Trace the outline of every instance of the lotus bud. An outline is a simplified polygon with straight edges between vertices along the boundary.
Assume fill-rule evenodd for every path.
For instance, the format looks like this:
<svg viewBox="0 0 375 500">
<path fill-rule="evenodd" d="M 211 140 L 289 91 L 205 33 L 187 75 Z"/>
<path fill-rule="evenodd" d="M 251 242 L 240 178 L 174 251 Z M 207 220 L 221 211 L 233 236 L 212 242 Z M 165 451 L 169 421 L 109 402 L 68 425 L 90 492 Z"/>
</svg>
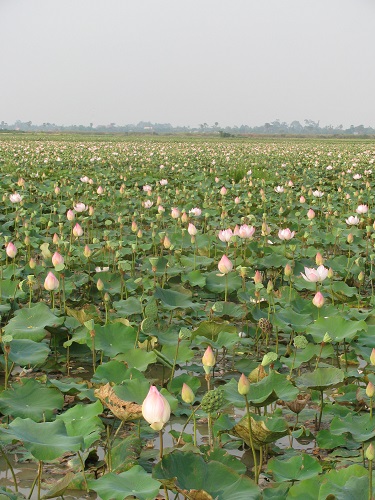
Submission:
<svg viewBox="0 0 375 500">
<path fill-rule="evenodd" d="M 362 270 L 358 275 L 358 280 L 361 284 L 364 280 L 364 274 Z"/>
<path fill-rule="evenodd" d="M 155 430 L 160 431 L 163 427 L 170 417 L 170 406 L 166 398 L 159 392 L 155 386 L 151 386 L 147 396 L 143 402 L 142 407 L 142 414 L 145 420 L 149 423 L 151 428 Z"/>
<path fill-rule="evenodd" d="M 181 220 L 183 223 L 187 223 L 188 219 L 188 214 L 187 216 L 186 212 L 183 212 L 181 216 Z"/>
<path fill-rule="evenodd" d="M 181 394 L 182 399 L 185 403 L 190 404 L 192 404 L 195 398 L 194 394 L 191 388 L 185 383 L 183 383 Z"/>
<path fill-rule="evenodd" d="M 324 259 L 320 253 L 319 251 L 316 255 L 315 261 L 318 266 L 320 266 L 324 264 Z"/>
<path fill-rule="evenodd" d="M 73 229 L 73 234 L 75 237 L 79 237 L 83 235 L 83 230 L 81 226 L 77 223 L 76 223 Z"/>
<path fill-rule="evenodd" d="M 305 203 L 305 201 L 306 201 L 304 196 L 302 195 L 299 200 L 301 204 Z"/>
<path fill-rule="evenodd" d="M 287 264 L 286 265 L 284 269 L 284 274 L 287 278 L 291 276 L 292 274 L 292 269 L 290 264 L 289 263 Z"/>
<path fill-rule="evenodd" d="M 171 211 L 171 216 L 173 219 L 177 219 L 180 215 L 180 210 L 178 209 L 179 208 L 173 207 Z"/>
<path fill-rule="evenodd" d="M 327 275 L 328 278 L 331 279 L 333 278 L 334 274 L 333 269 L 331 268 L 329 268 Z"/>
<path fill-rule="evenodd" d="M 375 366 L 375 348 L 373 348 L 371 352 L 370 358 L 370 362 L 372 366 Z"/>
<path fill-rule="evenodd" d="M 194 224 L 190 223 L 189 222 L 188 228 L 188 232 L 191 236 L 195 236 L 197 233 L 197 229 Z"/>
<path fill-rule="evenodd" d="M 57 186 L 55 186 L 54 191 L 57 196 L 60 192 L 60 188 Z"/>
<path fill-rule="evenodd" d="M 17 249 L 15 245 L 11 242 L 8 242 L 7 246 L 6 247 L 6 253 L 9 258 L 14 259 L 17 254 Z"/>
<path fill-rule="evenodd" d="M 250 390 L 250 382 L 248 378 L 242 373 L 242 374 L 238 382 L 238 392 L 239 394 L 244 396 L 248 394 Z"/>
<path fill-rule="evenodd" d="M 373 461 L 375 456 L 375 452 L 374 447 L 372 443 L 370 443 L 366 450 L 365 455 L 368 460 L 372 462 Z"/>
<path fill-rule="evenodd" d="M 323 339 L 322 343 L 325 344 L 331 343 L 332 341 L 332 339 L 328 333 L 329 332 L 326 332 L 323 338 Z"/>
<path fill-rule="evenodd" d="M 102 291 L 104 288 L 104 284 L 100 278 L 99 278 L 97 282 L 97 287 L 98 291 Z"/>
<path fill-rule="evenodd" d="M 366 390 L 365 389 L 366 394 L 369 398 L 373 398 L 373 397 L 375 393 L 375 388 L 374 384 L 371 381 L 367 383 Z"/>
<path fill-rule="evenodd" d="M 258 269 L 255 274 L 253 280 L 254 278 L 254 283 L 257 284 L 261 284 L 263 280 L 261 272 Z"/>
<path fill-rule="evenodd" d="M 73 211 L 74 210 L 69 209 L 66 214 L 67 220 L 72 221 L 74 220 L 75 215 Z"/>
<path fill-rule="evenodd" d="M 310 208 L 307 213 L 307 217 L 310 221 L 311 220 L 315 218 L 315 214 L 314 210 Z"/>
<path fill-rule="evenodd" d="M 169 238 L 167 237 L 169 236 L 165 236 L 163 240 L 163 245 L 165 249 L 167 249 L 171 248 L 171 242 Z"/>
<path fill-rule="evenodd" d="M 31 269 L 35 269 L 36 265 L 36 262 L 34 258 L 30 258 L 29 262 L 29 266 Z"/>
<path fill-rule="evenodd" d="M 89 258 L 91 256 L 92 252 L 88 245 L 86 244 L 84 248 L 84 249 L 83 253 L 86 258 Z"/>
<path fill-rule="evenodd" d="M 267 294 L 269 294 L 273 291 L 274 287 L 272 282 L 270 279 L 267 284 Z"/>
<path fill-rule="evenodd" d="M 99 186 L 97 189 L 97 193 L 98 195 L 102 195 L 104 192 L 104 188 L 103 190 L 102 186 Z"/>
<path fill-rule="evenodd" d="M 325 301 L 324 297 L 321 292 L 317 292 L 314 297 L 312 301 L 314 305 L 318 308 L 324 307 L 323 306 Z"/>
<path fill-rule="evenodd" d="M 220 191 L 220 193 L 222 196 L 226 195 L 227 191 L 226 187 L 224 186 L 223 186 Z"/>
<path fill-rule="evenodd" d="M 53 243 L 53 244 L 57 245 L 59 241 L 59 238 L 57 234 L 58 233 L 54 233 L 53 240 L 52 239 Z"/>
<path fill-rule="evenodd" d="M 214 353 L 213 352 L 211 346 L 208 346 L 202 358 L 202 363 L 206 373 L 210 373 L 210 368 L 214 366 L 216 362 Z"/>
<path fill-rule="evenodd" d="M 350 232 L 347 237 L 347 242 L 350 244 L 352 244 L 354 239 L 353 236 L 352 232 L 351 234 Z"/>
<path fill-rule="evenodd" d="M 218 268 L 221 273 L 223 274 L 227 274 L 232 271 L 233 267 L 233 265 L 226 255 L 223 255 L 221 259 L 218 264 Z"/>
<path fill-rule="evenodd" d="M 64 264 L 64 259 L 62 255 L 58 252 L 55 252 L 52 257 L 52 263 L 55 268 L 58 265 Z"/>
<path fill-rule="evenodd" d="M 46 277 L 44 283 L 44 288 L 48 291 L 53 291 L 58 289 L 59 287 L 59 282 L 55 275 L 51 272 L 49 272 Z"/>
<path fill-rule="evenodd" d="M 131 227 L 132 232 L 136 232 L 138 231 L 138 227 L 137 224 L 133 219 L 131 226 Z"/>
</svg>

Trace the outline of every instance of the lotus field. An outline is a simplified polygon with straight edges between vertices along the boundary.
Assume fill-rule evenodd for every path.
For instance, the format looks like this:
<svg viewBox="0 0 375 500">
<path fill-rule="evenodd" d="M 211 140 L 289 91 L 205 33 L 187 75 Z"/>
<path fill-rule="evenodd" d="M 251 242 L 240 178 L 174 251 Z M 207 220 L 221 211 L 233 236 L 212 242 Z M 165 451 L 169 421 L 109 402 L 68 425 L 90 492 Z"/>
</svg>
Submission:
<svg viewBox="0 0 375 500">
<path fill-rule="evenodd" d="M 0 497 L 10 499 L 52 497 L 151 500 L 157 498 L 240 500 L 259 499 L 371 499 L 375 433 L 375 303 L 373 282 L 375 275 L 374 142 L 358 140 L 206 139 L 3 135 L 0 145 L 1 193 L 0 315 Z"/>
</svg>

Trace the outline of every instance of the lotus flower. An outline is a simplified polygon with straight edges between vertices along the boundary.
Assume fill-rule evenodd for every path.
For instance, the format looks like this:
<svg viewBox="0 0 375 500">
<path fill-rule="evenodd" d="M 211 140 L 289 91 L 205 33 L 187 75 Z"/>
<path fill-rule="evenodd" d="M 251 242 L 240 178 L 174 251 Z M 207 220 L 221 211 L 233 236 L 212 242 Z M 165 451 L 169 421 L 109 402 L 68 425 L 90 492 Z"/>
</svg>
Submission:
<svg viewBox="0 0 375 500">
<path fill-rule="evenodd" d="M 317 292 L 314 297 L 312 301 L 314 305 L 318 308 L 321 308 L 324 304 L 325 300 L 324 297 L 321 292 Z"/>
<path fill-rule="evenodd" d="M 305 281 L 310 282 L 316 283 L 317 282 L 321 282 L 325 279 L 327 278 L 328 272 L 329 270 L 322 265 L 320 265 L 317 269 L 304 267 L 305 273 L 301 273 L 301 274 Z"/>
<path fill-rule="evenodd" d="M 231 229 L 227 229 L 225 230 L 220 230 L 218 234 L 220 241 L 225 242 L 229 242 L 233 236 L 233 232 Z"/>
<path fill-rule="evenodd" d="M 180 210 L 178 208 L 174 207 L 173 207 L 171 211 L 171 214 L 172 218 L 177 219 L 180 215 Z"/>
<path fill-rule="evenodd" d="M 349 225 L 358 225 L 360 221 L 358 217 L 356 216 L 351 216 L 346 219 L 346 223 Z"/>
<path fill-rule="evenodd" d="M 202 212 L 200 208 L 196 207 L 189 210 L 189 214 L 192 215 L 196 216 L 200 216 Z"/>
<path fill-rule="evenodd" d="M 74 210 L 79 213 L 84 211 L 88 208 L 84 203 L 80 202 L 81 203 L 77 203 L 74 207 Z"/>
<path fill-rule="evenodd" d="M 142 414 L 145 420 L 149 423 L 151 428 L 155 430 L 160 431 L 163 427 L 170 417 L 170 406 L 166 398 L 159 392 L 155 386 L 151 386 L 147 396 L 143 402 L 142 407 Z"/>
<path fill-rule="evenodd" d="M 83 230 L 80 224 L 76 223 L 73 229 L 73 234 L 75 237 L 79 237 L 83 235 Z"/>
<path fill-rule="evenodd" d="M 52 263 L 54 267 L 55 267 L 60 264 L 64 264 L 64 259 L 62 255 L 58 252 L 55 252 L 52 257 Z"/>
<path fill-rule="evenodd" d="M 295 234 L 296 233 L 288 228 L 285 229 L 280 229 L 278 232 L 278 237 L 282 240 L 287 241 L 293 238 Z"/>
<path fill-rule="evenodd" d="M 190 236 L 195 236 L 197 233 L 197 229 L 194 224 L 190 223 L 189 222 L 188 228 L 188 232 Z"/>
<path fill-rule="evenodd" d="M 202 363 L 204 367 L 209 367 L 207 368 L 213 367 L 216 363 L 215 356 L 210 345 L 206 349 L 204 354 L 202 358 Z"/>
<path fill-rule="evenodd" d="M 15 192 L 17 193 L 10 194 L 9 198 L 11 203 L 20 203 L 22 201 L 22 197 L 19 193 Z"/>
<path fill-rule="evenodd" d="M 11 242 L 9 242 L 6 247 L 6 253 L 9 258 L 15 258 L 15 257 L 17 253 L 17 249 L 15 245 Z"/>
<path fill-rule="evenodd" d="M 166 179 L 161 179 L 159 182 L 160 185 L 163 186 L 164 186 L 168 184 L 168 180 Z"/>
<path fill-rule="evenodd" d="M 240 238 L 245 239 L 251 239 L 253 235 L 254 235 L 255 229 L 253 226 L 249 226 L 245 224 L 239 227 L 238 234 Z"/>
<path fill-rule="evenodd" d="M 364 204 L 362 204 L 357 207 L 356 212 L 358 214 L 364 214 L 368 212 L 368 206 Z"/>
</svg>

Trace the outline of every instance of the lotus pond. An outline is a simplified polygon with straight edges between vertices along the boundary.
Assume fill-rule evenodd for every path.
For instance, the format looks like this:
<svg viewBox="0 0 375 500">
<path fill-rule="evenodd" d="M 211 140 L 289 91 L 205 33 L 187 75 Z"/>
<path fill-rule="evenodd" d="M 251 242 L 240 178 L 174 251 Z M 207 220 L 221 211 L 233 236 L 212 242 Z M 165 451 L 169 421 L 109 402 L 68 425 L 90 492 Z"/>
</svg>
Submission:
<svg viewBox="0 0 375 500">
<path fill-rule="evenodd" d="M 24 136 L 3 134 L 0 144 L 1 192 L 2 197 L 0 267 L 0 406 L 1 498 L 65 498 L 234 500 L 263 499 L 371 499 L 373 494 L 375 362 L 374 268 L 375 256 L 374 177 L 375 145 L 372 141 L 139 138 L 64 136 Z M 24 483 L 25 469 L 32 467 L 32 479 Z"/>
</svg>

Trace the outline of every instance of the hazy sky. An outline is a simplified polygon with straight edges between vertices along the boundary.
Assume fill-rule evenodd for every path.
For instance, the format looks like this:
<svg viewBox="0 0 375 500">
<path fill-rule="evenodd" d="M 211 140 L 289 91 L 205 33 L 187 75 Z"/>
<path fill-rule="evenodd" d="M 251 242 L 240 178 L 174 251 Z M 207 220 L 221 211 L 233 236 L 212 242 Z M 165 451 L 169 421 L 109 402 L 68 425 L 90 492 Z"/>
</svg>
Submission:
<svg viewBox="0 0 375 500">
<path fill-rule="evenodd" d="M 202 123 L 226 125 L 260 125 L 278 119 L 285 121 L 311 119 L 325 125 L 375 125 L 375 0 L 4 0 L 0 0 L 0 119 L 12 124 L 17 119 L 35 123 L 52 122 L 59 124 L 126 124 L 144 121 L 196 126 Z"/>
</svg>

